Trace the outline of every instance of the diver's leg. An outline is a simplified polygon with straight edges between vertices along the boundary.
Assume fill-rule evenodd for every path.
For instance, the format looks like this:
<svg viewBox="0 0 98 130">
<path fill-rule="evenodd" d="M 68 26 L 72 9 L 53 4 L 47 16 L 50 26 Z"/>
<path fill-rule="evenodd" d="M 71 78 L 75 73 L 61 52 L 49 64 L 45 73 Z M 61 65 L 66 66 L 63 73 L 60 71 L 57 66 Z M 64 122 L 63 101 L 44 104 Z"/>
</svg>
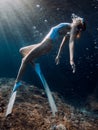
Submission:
<svg viewBox="0 0 98 130">
<path fill-rule="evenodd" d="M 28 47 L 25 47 L 20 49 L 20 53 L 22 54 L 23 57 L 25 57 L 22 60 L 20 68 L 19 68 L 18 75 L 17 75 L 16 82 L 20 81 L 23 75 L 24 71 L 25 71 L 28 62 L 31 62 L 31 60 L 32 58 L 31 58 L 31 55 L 28 55 L 29 51 L 31 51 L 32 50 L 33 51 L 33 48 L 36 48 L 36 49 L 34 49 L 35 50 L 34 52 L 37 50 L 37 46 L 35 45 L 34 46 L 29 46 L 29 48 Z M 30 59 L 29 61 L 28 59 Z M 30 58 L 29 57 L 30 56 Z M 32 63 L 33 64 L 33 62 Z M 27 55 L 28 55 L 28 56 Z"/>
<path fill-rule="evenodd" d="M 17 91 L 17 90 L 21 85 L 22 87 L 22 83 L 18 80 L 20 80 L 25 70 L 27 64 L 24 60 L 24 59 L 23 57 L 21 64 L 18 74 L 16 79 L 16 83 L 14 85 L 11 95 L 8 105 L 6 113 L 6 117 L 7 116 L 10 114 L 11 114 L 16 97 Z"/>
<path fill-rule="evenodd" d="M 19 52 L 20 52 L 23 57 L 27 55 L 36 45 L 32 45 L 28 46 L 20 48 Z"/>
<path fill-rule="evenodd" d="M 25 56 L 25 59 L 27 62 L 35 59 L 41 56 L 42 55 L 46 54 L 50 52 L 52 48 L 53 47 L 51 42 L 47 40 L 34 46 L 32 50 Z"/>
<path fill-rule="evenodd" d="M 23 58 L 21 64 L 20 68 L 19 69 L 18 73 L 15 84 L 14 85 L 11 95 L 8 105 L 6 113 L 5 117 L 6 115 L 7 117 L 10 113 L 11 114 L 16 97 L 17 91 L 17 90 L 21 85 L 22 87 L 22 83 L 20 81 L 26 68 L 28 62 L 26 62 L 26 58 Z M 35 65 L 33 63 L 32 61 L 32 65 Z M 26 52 L 25 55 L 27 52 L 26 50 Z M 30 47 L 29 49 L 31 49 Z M 23 56 L 25 56 L 24 54 Z M 26 49 L 26 48 L 25 47 L 25 49 Z"/>
<path fill-rule="evenodd" d="M 11 114 L 16 97 L 17 91 L 17 90 L 21 85 L 22 87 L 22 83 L 18 80 L 20 80 L 25 70 L 27 63 L 26 64 L 23 57 L 22 61 L 18 74 L 16 79 L 16 83 L 14 85 L 11 95 L 8 105 L 7 109 L 6 114 L 5 116 L 9 116 L 7 115 Z"/>
<path fill-rule="evenodd" d="M 40 56 L 49 52 L 52 48 L 52 41 L 48 39 L 45 40 L 39 43 L 32 45 L 24 47 L 20 49 L 20 53 L 21 53 L 23 57 L 25 57 L 26 62 L 27 61 L 31 61 L 31 59 L 34 59 Z"/>
<path fill-rule="evenodd" d="M 22 60 L 21 65 L 18 72 L 15 85 L 14 86 L 13 91 L 16 91 L 22 84 L 20 81 L 23 75 L 27 65 L 29 63 L 32 61 L 34 61 L 34 57 L 35 58 L 41 55 L 42 49 L 41 51 L 41 46 L 39 45 L 38 45 L 34 46 L 34 47 L 28 54 L 27 52 L 27 56 L 26 54 Z M 34 66 L 33 62 L 32 63 Z"/>
<path fill-rule="evenodd" d="M 17 76 L 16 81 L 17 82 L 20 80 L 25 70 L 27 63 L 31 63 L 29 62 L 34 61 L 35 58 L 37 58 L 43 54 L 44 54 L 50 51 L 52 46 L 51 47 L 51 43 L 48 42 L 47 44 L 47 41 L 44 41 L 42 44 L 42 42 L 33 46 L 30 46 L 29 49 L 30 50 L 26 55 L 26 52 L 28 48 L 28 47 L 23 49 L 23 52 L 21 49 L 21 53 L 24 52 L 25 54 L 24 59 L 23 57 L 22 62 Z"/>
<path fill-rule="evenodd" d="M 21 64 L 21 65 L 18 72 L 17 79 L 16 77 L 16 82 L 20 81 L 26 68 L 27 64 L 27 61 L 26 63 L 23 57 Z"/>
<path fill-rule="evenodd" d="M 31 51 L 26 54 L 26 53 L 24 50 L 23 52 L 21 51 L 22 54 L 25 53 L 24 55 L 25 55 L 22 60 L 21 65 L 19 69 L 18 74 L 16 80 L 16 82 L 20 81 L 22 77 L 28 63 L 34 58 L 36 58 L 37 54 L 38 54 L 40 49 L 38 48 L 41 48 L 37 45 L 36 44 L 32 50 L 30 48 Z M 26 51 L 27 51 L 27 50 L 26 49 Z M 30 52 L 31 52 L 31 53 L 30 54 Z"/>
<path fill-rule="evenodd" d="M 33 49 L 31 49 L 31 52 L 30 50 L 28 54 L 27 52 L 27 56 L 26 54 L 25 59 L 27 62 L 39 57 L 40 56 L 42 55 L 45 49 L 46 48 L 42 45 L 44 44 L 37 44 L 39 45 L 35 45 Z"/>
</svg>

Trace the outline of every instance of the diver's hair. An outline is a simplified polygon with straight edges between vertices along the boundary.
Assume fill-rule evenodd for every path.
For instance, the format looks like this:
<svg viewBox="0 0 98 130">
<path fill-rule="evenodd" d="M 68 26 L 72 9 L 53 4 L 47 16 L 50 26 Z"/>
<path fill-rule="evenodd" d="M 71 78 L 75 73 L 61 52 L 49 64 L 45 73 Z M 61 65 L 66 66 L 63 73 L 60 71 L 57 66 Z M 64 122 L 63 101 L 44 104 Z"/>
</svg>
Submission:
<svg viewBox="0 0 98 130">
<path fill-rule="evenodd" d="M 83 20 L 83 24 L 82 31 L 85 31 L 86 29 L 86 24 Z"/>
<path fill-rule="evenodd" d="M 78 20 L 82 22 L 84 21 L 82 17 L 77 16 L 76 14 L 72 13 L 71 17 L 73 21 L 74 20 L 78 21 Z"/>
<path fill-rule="evenodd" d="M 77 29 L 81 31 L 85 31 L 86 29 L 86 23 L 84 21 L 83 23 L 78 25 L 77 28 Z"/>
<path fill-rule="evenodd" d="M 72 17 L 71 15 L 72 20 L 79 21 L 81 21 L 81 25 L 80 23 L 77 27 L 77 29 L 81 31 L 85 31 L 86 29 L 86 24 L 83 18 L 78 16 L 73 13 L 72 12 Z"/>
</svg>

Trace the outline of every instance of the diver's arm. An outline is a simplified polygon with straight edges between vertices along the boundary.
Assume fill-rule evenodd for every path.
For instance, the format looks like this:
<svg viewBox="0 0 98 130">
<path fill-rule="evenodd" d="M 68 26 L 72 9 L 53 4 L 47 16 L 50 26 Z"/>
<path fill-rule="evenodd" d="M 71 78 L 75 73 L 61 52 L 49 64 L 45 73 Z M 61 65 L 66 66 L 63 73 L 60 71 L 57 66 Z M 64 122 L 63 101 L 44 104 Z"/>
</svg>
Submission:
<svg viewBox="0 0 98 130">
<path fill-rule="evenodd" d="M 60 45 L 57 55 L 55 59 L 56 65 L 59 64 L 59 60 L 61 52 L 66 42 L 67 36 L 64 36 L 64 37 Z"/>
<path fill-rule="evenodd" d="M 69 43 L 69 47 L 70 59 L 70 63 L 71 65 L 73 61 L 74 63 L 74 40 L 71 36 Z"/>
<path fill-rule="evenodd" d="M 73 70 L 73 73 L 75 73 L 75 69 L 74 56 L 74 47 L 75 33 L 75 27 L 72 27 L 71 33 L 70 33 L 69 46 L 70 60 L 70 64 Z"/>
</svg>

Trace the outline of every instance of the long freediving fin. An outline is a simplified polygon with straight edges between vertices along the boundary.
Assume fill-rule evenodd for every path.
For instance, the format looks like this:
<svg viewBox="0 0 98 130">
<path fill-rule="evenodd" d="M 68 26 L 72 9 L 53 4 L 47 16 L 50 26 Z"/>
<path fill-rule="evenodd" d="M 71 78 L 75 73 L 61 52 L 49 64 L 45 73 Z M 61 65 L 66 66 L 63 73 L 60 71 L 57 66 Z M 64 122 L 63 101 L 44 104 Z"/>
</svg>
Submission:
<svg viewBox="0 0 98 130">
<path fill-rule="evenodd" d="M 53 114 L 54 117 L 56 112 L 57 112 L 57 108 L 54 100 L 52 94 L 46 81 L 43 74 L 42 73 L 40 67 L 41 66 L 37 63 L 36 65 L 35 63 L 35 70 L 39 77 L 44 87 L 46 94 L 48 98 L 49 103 Z"/>
<path fill-rule="evenodd" d="M 13 106 L 16 98 L 17 90 L 22 84 L 21 82 L 17 82 L 19 83 L 15 83 L 15 84 L 12 91 L 11 96 L 9 100 L 9 102 L 7 108 L 6 115 L 4 116 L 7 116 L 12 113 Z"/>
<path fill-rule="evenodd" d="M 6 115 L 4 116 L 7 116 L 12 113 L 13 106 L 16 98 L 17 91 L 14 91 L 11 95 L 7 108 Z"/>
</svg>

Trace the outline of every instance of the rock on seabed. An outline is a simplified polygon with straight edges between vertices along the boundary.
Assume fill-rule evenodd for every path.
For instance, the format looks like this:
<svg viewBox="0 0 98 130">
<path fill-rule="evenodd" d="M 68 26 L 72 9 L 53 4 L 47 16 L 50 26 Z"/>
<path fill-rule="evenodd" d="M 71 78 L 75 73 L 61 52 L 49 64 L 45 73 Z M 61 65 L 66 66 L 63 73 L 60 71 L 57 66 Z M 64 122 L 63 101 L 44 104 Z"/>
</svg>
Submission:
<svg viewBox="0 0 98 130">
<path fill-rule="evenodd" d="M 67 104 L 60 98 L 58 93 L 56 93 L 52 92 L 53 95 L 55 99 L 57 107 L 58 107 L 58 112 L 57 112 L 55 117 L 53 117 L 49 106 L 47 98 L 43 89 L 39 89 L 39 88 L 29 84 L 23 83 L 23 87 L 19 88 L 14 106 L 12 114 L 7 117 L 5 117 L 6 108 L 7 106 L 11 91 L 14 84 L 15 79 L 11 79 L 3 78 L 1 79 L 0 80 L 0 130 L 52 130 L 50 129 L 59 130 L 98 130 L 98 118 L 91 114 L 86 113 L 76 109 L 72 106 Z M 53 127 L 54 125 L 55 127 L 55 128 Z"/>
</svg>

